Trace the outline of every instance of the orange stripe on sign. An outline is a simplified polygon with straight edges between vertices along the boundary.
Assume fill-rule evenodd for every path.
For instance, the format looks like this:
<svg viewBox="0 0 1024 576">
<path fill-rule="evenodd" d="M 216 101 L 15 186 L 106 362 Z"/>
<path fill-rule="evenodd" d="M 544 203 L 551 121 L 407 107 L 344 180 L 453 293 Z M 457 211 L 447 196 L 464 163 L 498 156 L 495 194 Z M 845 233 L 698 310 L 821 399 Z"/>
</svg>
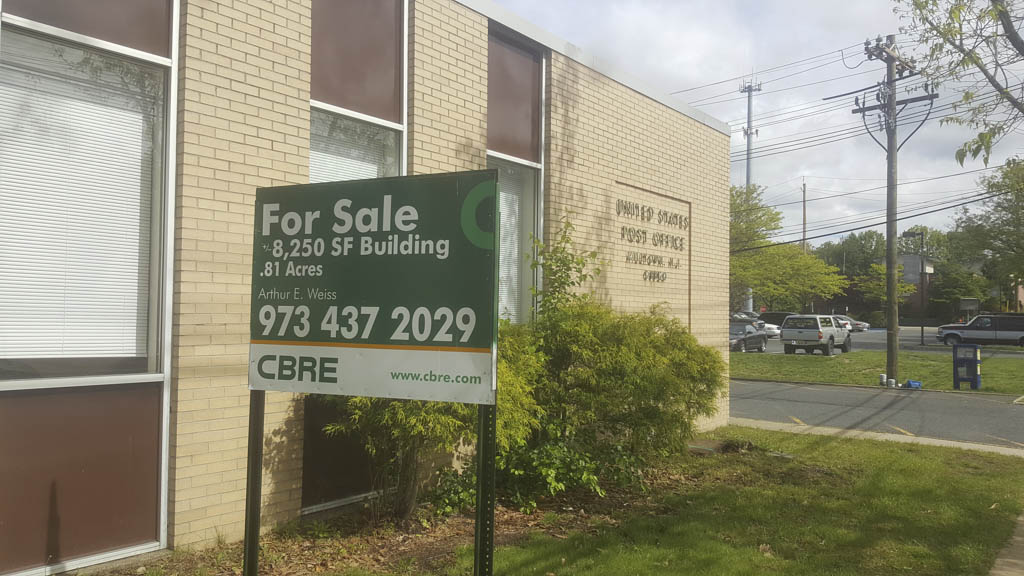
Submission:
<svg viewBox="0 0 1024 576">
<path fill-rule="evenodd" d="M 490 348 L 477 348 L 442 346 L 393 345 L 338 342 L 281 341 L 265 340 L 251 340 L 249 344 L 268 345 L 294 346 L 338 347 L 347 348 L 379 349 L 398 350 L 425 351 L 462 352 L 491 354 Z"/>
</svg>

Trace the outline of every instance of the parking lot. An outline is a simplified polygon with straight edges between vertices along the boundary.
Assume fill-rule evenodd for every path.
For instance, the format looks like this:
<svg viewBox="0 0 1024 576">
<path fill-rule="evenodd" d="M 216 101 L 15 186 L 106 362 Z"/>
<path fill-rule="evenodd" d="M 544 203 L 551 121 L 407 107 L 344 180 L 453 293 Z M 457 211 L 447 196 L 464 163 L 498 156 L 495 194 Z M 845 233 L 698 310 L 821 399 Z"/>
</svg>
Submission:
<svg viewBox="0 0 1024 576">
<path fill-rule="evenodd" d="M 900 328 L 900 349 L 932 351 L 943 353 L 949 353 L 949 347 L 937 342 L 935 338 L 937 328 L 931 327 L 925 327 L 925 347 L 920 346 L 920 327 L 913 326 Z M 886 346 L 886 329 L 872 329 L 865 332 L 852 332 L 852 337 L 854 345 L 854 350 L 884 350 Z M 783 354 L 783 344 L 779 337 L 768 339 L 767 353 Z M 836 348 L 835 353 L 840 355 L 841 351 Z"/>
</svg>

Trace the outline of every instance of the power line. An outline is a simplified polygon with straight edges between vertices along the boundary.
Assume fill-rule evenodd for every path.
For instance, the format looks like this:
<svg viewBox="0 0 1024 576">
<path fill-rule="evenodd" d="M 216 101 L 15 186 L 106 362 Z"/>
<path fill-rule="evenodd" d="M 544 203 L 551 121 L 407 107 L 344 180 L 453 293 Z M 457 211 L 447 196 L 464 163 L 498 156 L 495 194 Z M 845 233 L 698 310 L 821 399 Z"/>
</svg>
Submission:
<svg viewBox="0 0 1024 576">
<path fill-rule="evenodd" d="M 868 130 L 858 127 L 837 129 L 830 133 L 795 139 L 758 148 L 751 158 L 754 159 L 782 154 L 859 137 L 871 134 Z M 914 120 L 925 115 L 926 111 L 922 111 L 909 114 L 899 121 L 897 125 L 902 126 L 918 123 Z M 953 111 L 947 114 L 935 116 L 935 120 L 958 115 L 960 112 Z M 736 156 L 739 152 L 731 151 L 730 156 Z M 808 142 L 814 142 L 806 145 L 795 146 L 799 144 L 804 144 Z M 739 161 L 734 158 L 731 162 Z"/>
<path fill-rule="evenodd" d="M 1000 168 L 994 166 L 956 173 L 901 182 L 904 184 L 910 185 L 925 182 L 960 176 Z M 853 195 L 887 188 L 887 185 L 859 190 L 814 198 L 806 200 L 809 202 Z M 739 212 L 744 212 L 797 204 L 801 202 L 788 202 L 778 204 L 762 206 L 736 211 Z"/>
<path fill-rule="evenodd" d="M 978 192 L 984 190 L 978 187 L 961 190 L 951 195 L 908 203 L 901 208 L 900 213 L 904 213 L 918 209 L 936 207 L 947 203 L 985 195 L 989 192 Z M 851 214 L 840 217 L 812 222 L 815 226 L 807 230 L 823 230 L 870 220 L 885 212 L 885 208 Z M 795 224 L 780 229 L 774 232 L 770 237 L 778 237 L 801 233 L 802 224 Z"/>
<path fill-rule="evenodd" d="M 977 187 L 941 191 L 939 196 L 934 196 L 927 199 L 908 203 L 902 206 L 903 209 L 911 209 L 932 204 L 936 205 L 948 201 L 966 198 L 966 194 L 974 194 L 983 189 Z M 855 218 L 885 212 L 885 208 L 875 209 L 809 222 L 815 226 L 829 224 L 824 227 L 831 227 L 853 223 Z M 802 223 L 797 223 L 780 227 L 779 229 L 772 231 L 771 236 L 782 236 L 792 234 L 794 230 L 802 229 Z"/>
<path fill-rule="evenodd" d="M 861 72 L 853 73 L 812 82 L 774 90 L 764 91 L 763 94 L 768 94 L 781 92 L 821 84 L 852 77 L 872 73 L 877 74 L 878 70 L 867 70 Z M 730 99 L 718 100 L 710 102 L 703 102 L 703 99 L 688 103 L 694 106 L 705 106 L 739 100 L 745 98 L 728 98 Z"/>
<path fill-rule="evenodd" d="M 996 197 L 1011 193 L 1011 190 L 1002 192 L 963 202 L 953 205 L 918 213 L 895 218 L 894 221 L 901 221 L 931 214 Z M 887 219 L 872 224 L 855 227 L 819 235 L 809 237 L 805 240 L 810 240 L 838 235 L 870 228 L 887 223 Z M 734 254 L 801 242 L 802 240 L 798 239 L 796 240 L 784 241 L 760 246 L 744 248 L 730 251 L 730 254 Z"/>
<path fill-rule="evenodd" d="M 820 59 L 859 46 L 861 43 L 856 43 L 838 50 L 834 50 L 810 57 L 784 64 L 764 69 L 760 72 L 763 73 L 773 71 L 790 67 L 811 61 Z M 674 91 L 669 93 L 671 95 L 679 94 L 738 80 L 748 77 L 750 75 L 742 75 L 698 86 L 688 88 Z"/>
</svg>

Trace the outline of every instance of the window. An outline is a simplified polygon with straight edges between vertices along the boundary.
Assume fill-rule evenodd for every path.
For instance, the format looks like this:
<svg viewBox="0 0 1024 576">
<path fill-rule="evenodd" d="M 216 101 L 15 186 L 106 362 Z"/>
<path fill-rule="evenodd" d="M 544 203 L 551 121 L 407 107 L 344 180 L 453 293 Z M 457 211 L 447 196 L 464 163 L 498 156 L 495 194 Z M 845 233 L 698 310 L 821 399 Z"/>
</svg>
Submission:
<svg viewBox="0 0 1024 576">
<path fill-rule="evenodd" d="M 785 319 L 783 326 L 783 328 L 792 329 L 811 329 L 818 330 L 818 325 L 816 319 L 803 317 L 790 317 Z"/>
<path fill-rule="evenodd" d="M 998 318 L 998 322 L 997 329 L 1001 331 L 1005 331 L 1024 332 L 1024 317 L 1010 316 L 1002 316 Z"/>
<path fill-rule="evenodd" d="M 993 322 L 991 317 L 979 317 L 972 321 L 969 326 L 974 329 L 985 330 L 992 329 Z"/>
<path fill-rule="evenodd" d="M 0 379 L 157 372 L 157 310 L 161 246 L 157 238 L 163 183 L 165 69 L 111 54 L 6 28 L 0 36 Z"/>
<path fill-rule="evenodd" d="M 536 233 L 536 211 L 538 170 L 491 156 L 488 160 L 488 168 L 499 170 L 499 275 L 498 280 L 500 317 L 516 322 L 525 322 L 531 312 L 533 276 L 527 257 L 532 251 L 532 240 Z"/>
<path fill-rule="evenodd" d="M 833 327 L 833 323 L 831 319 L 832 318 L 823 317 L 819 319 L 822 327 Z"/>
<path fill-rule="evenodd" d="M 400 148 L 401 136 L 398 131 L 313 108 L 311 114 L 310 183 L 400 176 L 401 156 Z"/>
</svg>

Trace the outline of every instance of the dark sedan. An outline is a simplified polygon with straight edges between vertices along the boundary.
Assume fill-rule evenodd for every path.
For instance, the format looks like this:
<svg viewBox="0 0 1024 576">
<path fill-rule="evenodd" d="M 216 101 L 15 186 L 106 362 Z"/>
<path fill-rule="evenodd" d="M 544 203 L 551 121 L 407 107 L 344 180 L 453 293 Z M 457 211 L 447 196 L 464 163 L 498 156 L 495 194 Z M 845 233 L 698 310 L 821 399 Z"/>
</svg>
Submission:
<svg viewBox="0 0 1024 576">
<path fill-rule="evenodd" d="M 757 330 L 750 322 L 730 322 L 730 350 L 742 352 L 750 351 L 765 352 L 768 338 L 766 332 Z"/>
</svg>

